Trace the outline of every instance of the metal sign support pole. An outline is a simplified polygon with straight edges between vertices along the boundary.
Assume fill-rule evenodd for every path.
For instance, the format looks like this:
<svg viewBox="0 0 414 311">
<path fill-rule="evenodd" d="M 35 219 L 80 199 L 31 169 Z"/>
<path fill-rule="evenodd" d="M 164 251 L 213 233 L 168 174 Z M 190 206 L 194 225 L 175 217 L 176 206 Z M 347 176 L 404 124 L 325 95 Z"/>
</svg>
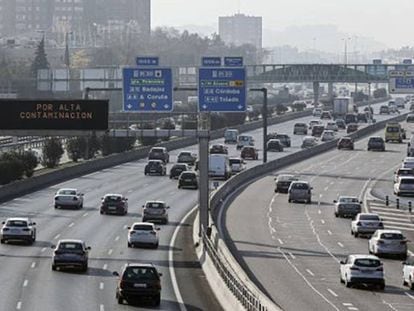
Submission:
<svg viewBox="0 0 414 311">
<path fill-rule="evenodd" d="M 262 92 L 263 94 L 263 105 L 262 110 L 263 130 L 263 163 L 267 163 L 267 131 L 268 123 L 267 125 L 268 113 L 268 109 L 267 105 L 268 99 L 268 92 L 267 88 L 251 88 L 250 91 L 255 91 Z"/>
</svg>

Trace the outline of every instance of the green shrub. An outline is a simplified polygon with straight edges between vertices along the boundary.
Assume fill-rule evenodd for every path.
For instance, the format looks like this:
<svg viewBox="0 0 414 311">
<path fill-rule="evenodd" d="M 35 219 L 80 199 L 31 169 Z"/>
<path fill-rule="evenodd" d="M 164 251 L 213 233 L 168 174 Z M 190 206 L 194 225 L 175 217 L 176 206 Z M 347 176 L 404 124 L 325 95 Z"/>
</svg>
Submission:
<svg viewBox="0 0 414 311">
<path fill-rule="evenodd" d="M 42 165 L 49 168 L 53 168 L 57 166 L 58 166 L 59 163 L 62 156 L 64 152 L 61 140 L 56 138 L 50 138 L 45 141 L 42 151 L 43 152 Z"/>
</svg>

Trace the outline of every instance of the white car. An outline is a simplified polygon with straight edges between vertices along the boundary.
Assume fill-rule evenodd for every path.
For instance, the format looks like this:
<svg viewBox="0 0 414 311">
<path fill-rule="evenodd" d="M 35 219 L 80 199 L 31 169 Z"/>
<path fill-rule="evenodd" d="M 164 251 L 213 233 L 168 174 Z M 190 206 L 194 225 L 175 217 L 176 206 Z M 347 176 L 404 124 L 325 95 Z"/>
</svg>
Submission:
<svg viewBox="0 0 414 311">
<path fill-rule="evenodd" d="M 311 120 L 309 123 L 309 129 L 311 129 L 314 127 L 312 126 L 318 125 L 322 125 L 322 122 L 319 120 Z"/>
<path fill-rule="evenodd" d="M 403 284 L 407 286 L 412 290 L 414 290 L 414 256 L 410 256 L 404 263 L 403 261 Z"/>
<path fill-rule="evenodd" d="M 371 255 L 356 255 L 349 255 L 345 260 L 340 262 L 340 279 L 341 283 L 345 283 L 345 287 L 351 287 L 357 284 L 365 284 L 376 285 L 379 289 L 383 290 L 385 288 L 385 284 L 384 271 L 383 264 L 378 257 Z"/>
<path fill-rule="evenodd" d="M 9 218 L 5 221 L 2 222 L 3 225 L 1 229 L 0 236 L 0 240 L 1 244 L 10 241 L 8 240 L 15 241 L 22 241 L 26 242 L 30 244 L 34 243 L 36 239 L 36 226 L 35 228 L 36 223 L 29 218 L 16 217 L 14 218 Z"/>
<path fill-rule="evenodd" d="M 145 222 L 136 222 L 130 227 L 128 227 L 128 244 L 127 242 L 128 247 L 134 247 L 140 245 L 150 245 L 154 247 L 154 248 L 158 248 L 159 242 L 158 232 L 159 228 L 156 228 L 153 223 Z"/>
<path fill-rule="evenodd" d="M 334 211 L 335 217 L 343 217 L 348 216 L 353 217 L 360 213 L 361 213 L 362 208 L 361 206 L 362 202 L 357 199 L 359 198 L 352 196 L 339 196 L 338 199 L 333 201 L 335 205 L 334 207 Z"/>
<path fill-rule="evenodd" d="M 244 160 L 240 158 L 229 158 L 229 161 L 231 169 L 232 174 L 235 174 L 240 172 L 244 170 L 245 170 L 246 166 Z"/>
<path fill-rule="evenodd" d="M 358 237 L 358 235 L 373 234 L 376 230 L 380 229 L 384 229 L 384 227 L 383 223 L 378 214 L 372 213 L 359 213 L 351 223 L 351 234 L 355 236 L 353 237 Z"/>
<path fill-rule="evenodd" d="M 321 141 L 331 141 L 335 139 L 335 132 L 331 130 L 324 130 L 321 136 Z"/>
<path fill-rule="evenodd" d="M 382 230 L 377 230 L 372 236 L 368 243 L 368 248 L 370 253 L 376 255 L 397 255 L 402 258 L 405 259 L 407 255 L 407 240 L 404 236 L 400 230 L 394 230 L 384 229 Z"/>
<path fill-rule="evenodd" d="M 325 127 L 326 130 L 329 130 L 337 132 L 338 130 L 338 124 L 337 126 L 336 122 L 327 122 L 326 126 Z"/>
<path fill-rule="evenodd" d="M 400 176 L 397 181 L 394 185 L 394 194 L 398 196 L 405 195 L 414 195 L 414 176 Z"/>
<path fill-rule="evenodd" d="M 314 108 L 313 111 L 313 116 L 318 117 L 320 117 L 322 113 L 322 109 L 320 108 Z"/>
<path fill-rule="evenodd" d="M 54 197 L 54 206 L 55 208 L 64 207 L 72 207 L 79 208 L 79 209 L 83 208 L 83 198 L 84 194 L 79 192 L 77 189 L 71 188 L 62 188 L 57 191 Z"/>
</svg>

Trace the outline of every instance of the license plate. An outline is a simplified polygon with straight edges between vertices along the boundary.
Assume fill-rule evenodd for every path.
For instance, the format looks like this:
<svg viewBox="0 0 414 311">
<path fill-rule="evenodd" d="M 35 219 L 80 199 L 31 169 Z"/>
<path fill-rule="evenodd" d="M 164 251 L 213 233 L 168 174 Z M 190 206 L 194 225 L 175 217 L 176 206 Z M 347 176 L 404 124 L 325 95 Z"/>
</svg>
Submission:
<svg viewBox="0 0 414 311">
<path fill-rule="evenodd" d="M 157 171 L 155 170 L 150 170 L 150 172 L 155 173 Z"/>
<path fill-rule="evenodd" d="M 135 283 L 134 282 L 134 287 L 137 288 L 146 288 L 147 286 L 147 284 Z"/>
<path fill-rule="evenodd" d="M 11 229 L 11 233 L 20 233 L 20 230 L 18 229 Z"/>
<path fill-rule="evenodd" d="M 368 274 L 373 272 L 373 270 L 361 270 L 362 273 L 368 273 Z"/>
<path fill-rule="evenodd" d="M 185 182 L 191 182 L 193 180 L 189 179 L 184 179 Z"/>
<path fill-rule="evenodd" d="M 108 209 L 111 210 L 115 210 L 116 208 L 116 206 L 108 206 Z"/>
</svg>

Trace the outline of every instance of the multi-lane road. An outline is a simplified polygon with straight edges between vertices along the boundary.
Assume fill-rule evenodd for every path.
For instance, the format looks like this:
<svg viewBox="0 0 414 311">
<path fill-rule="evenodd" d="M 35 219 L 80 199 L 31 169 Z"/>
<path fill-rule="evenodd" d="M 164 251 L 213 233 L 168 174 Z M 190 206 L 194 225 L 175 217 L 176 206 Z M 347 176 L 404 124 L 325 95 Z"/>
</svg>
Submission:
<svg viewBox="0 0 414 311">
<path fill-rule="evenodd" d="M 356 143 L 354 151 L 342 151 L 334 150 L 285 168 L 282 171 L 293 173 L 310 182 L 313 189 L 312 204 L 288 203 L 286 194 L 274 193 L 274 175 L 282 172 L 276 172 L 249 185 L 230 205 L 222 220 L 234 252 L 242 265 L 261 287 L 285 310 L 414 310 L 414 293 L 402 285 L 402 266 L 400 260 L 385 259 L 386 290 L 382 291 L 367 289 L 349 289 L 339 282 L 339 261 L 353 253 L 368 254 L 368 240 L 364 238 L 354 238 L 350 233 L 350 219 L 335 218 L 333 208 L 333 201 L 340 195 L 354 195 L 365 201 L 365 210 L 379 212 L 387 228 L 404 230 L 410 241 L 414 241 L 413 227 L 407 224 L 408 215 L 401 217 L 401 211 L 370 203 L 373 199 L 370 189 L 377 187 L 377 180 L 384 189 L 392 189 L 393 172 L 405 156 L 406 144 L 386 144 L 387 152 L 367 152 L 367 138 Z M 404 124 L 408 132 L 414 129 L 411 125 Z"/>
<path fill-rule="evenodd" d="M 117 305 L 115 298 L 116 278 L 112 276 L 112 271 L 119 270 L 128 262 L 153 262 L 163 274 L 162 281 L 162 298 L 160 310 L 220 310 L 220 306 L 210 291 L 194 254 L 191 236 L 191 218 L 184 223 L 173 244 L 172 239 L 178 225 L 186 214 L 197 204 L 197 191 L 177 189 L 176 181 L 166 177 L 144 176 L 144 167 L 147 160 L 138 160 L 61 183 L 4 203 L 0 205 L 0 218 L 19 216 L 30 216 L 37 222 L 37 242 L 31 246 L 4 244 L 0 245 L 0 262 L 2 269 L 0 276 L 0 310 L 126 310 L 131 307 Z M 127 226 L 141 219 L 141 205 L 148 199 L 165 200 L 171 207 L 169 211 L 169 225 L 160 225 L 160 245 L 157 250 L 147 249 L 127 248 Z M 63 238 L 77 238 L 85 240 L 91 247 L 89 269 L 86 274 L 51 271 L 51 245 Z M 84 210 L 54 210 L 53 205 L 53 195 L 60 187 L 75 187 L 85 194 Z M 126 217 L 99 215 L 99 200 L 105 193 L 124 193 L 129 199 L 129 213 Z M 313 117 L 307 117 L 269 127 L 269 131 L 276 131 L 291 134 L 295 122 L 308 122 Z M 269 160 L 300 150 L 302 136 L 292 136 L 292 147 L 281 153 L 269 153 Z M 262 148 L 261 129 L 250 133 L 255 136 L 258 149 Z M 233 144 L 229 149 L 231 155 L 240 155 Z M 180 150 L 175 150 L 170 154 L 173 162 Z M 260 157 L 258 161 L 249 161 L 248 168 L 260 163 Z M 197 151 L 197 145 L 185 149 Z M 377 116 L 378 121 L 388 116 Z M 252 218 L 246 214 L 245 221 Z M 145 305 L 141 308 L 151 308 Z"/>
</svg>

